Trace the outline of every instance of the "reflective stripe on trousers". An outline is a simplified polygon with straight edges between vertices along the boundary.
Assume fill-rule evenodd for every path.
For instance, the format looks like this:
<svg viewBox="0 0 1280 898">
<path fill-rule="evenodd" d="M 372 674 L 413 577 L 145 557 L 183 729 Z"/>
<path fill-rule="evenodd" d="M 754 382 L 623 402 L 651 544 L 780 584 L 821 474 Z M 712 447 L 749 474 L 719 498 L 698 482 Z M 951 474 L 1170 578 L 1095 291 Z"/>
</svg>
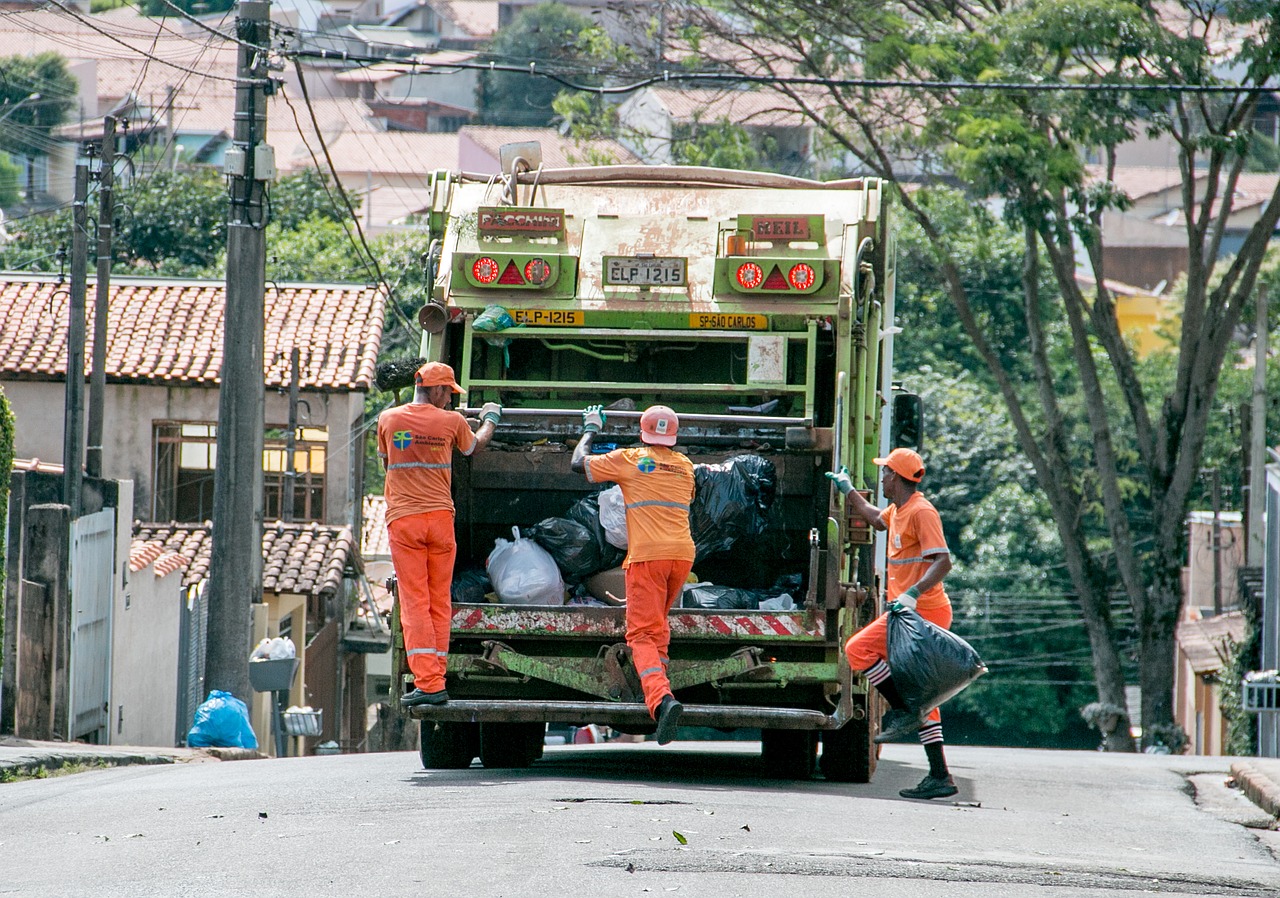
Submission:
<svg viewBox="0 0 1280 898">
<path fill-rule="evenodd" d="M 666 671 L 670 640 L 669 612 L 679 598 L 692 566 L 692 561 L 680 560 L 633 561 L 626 570 L 626 641 L 631 650 L 634 665 L 640 677 L 646 705 L 653 716 L 664 695 L 671 691 Z"/>
</svg>

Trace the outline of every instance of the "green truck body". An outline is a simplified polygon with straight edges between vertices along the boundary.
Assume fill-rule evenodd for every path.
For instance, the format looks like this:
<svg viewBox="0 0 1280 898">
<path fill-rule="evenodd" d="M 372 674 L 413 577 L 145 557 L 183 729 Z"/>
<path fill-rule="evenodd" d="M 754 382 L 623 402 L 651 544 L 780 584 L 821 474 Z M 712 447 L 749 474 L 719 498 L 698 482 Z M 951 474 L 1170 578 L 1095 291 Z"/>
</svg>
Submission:
<svg viewBox="0 0 1280 898">
<path fill-rule="evenodd" d="M 846 464 L 863 486 L 874 486 L 888 391 L 894 247 L 885 185 L 875 178 L 823 183 L 760 173 L 672 167 L 603 167 L 529 171 L 517 160 L 507 175 L 490 177 L 440 171 L 431 178 L 432 299 L 421 311 L 422 357 L 452 363 L 465 392 L 460 410 L 473 416 L 485 401 L 501 402 L 505 414 L 489 449 L 454 462 L 458 571 L 483 565 L 496 540 L 564 510 L 595 487 L 568 467 L 585 405 L 622 401 L 628 409 L 611 411 L 598 443 L 635 445 L 640 411 L 658 402 L 680 413 L 680 447 L 698 465 L 748 453 L 766 457 L 775 465 L 777 488 L 767 531 L 693 567 L 699 579 L 767 589 L 779 575 L 800 575 L 794 611 L 674 609 L 669 677 L 685 708 L 681 726 L 759 729 L 766 765 L 777 776 L 808 777 L 821 748 L 821 773 L 833 781 L 866 782 L 875 767 L 874 724 L 879 712 L 862 677 L 849 670 L 842 644 L 879 611 L 871 529 L 851 522 L 824 473 Z M 454 602 L 448 671 L 449 703 L 406 711 L 421 722 L 421 759 L 429 767 L 524 766 L 539 757 L 546 723 L 597 724 L 632 733 L 653 732 L 625 643 L 625 608 L 605 605 L 526 606 Z M 397 625 L 395 680 L 408 674 Z M 493 331 L 494 305 L 509 314 L 515 326 Z"/>
</svg>

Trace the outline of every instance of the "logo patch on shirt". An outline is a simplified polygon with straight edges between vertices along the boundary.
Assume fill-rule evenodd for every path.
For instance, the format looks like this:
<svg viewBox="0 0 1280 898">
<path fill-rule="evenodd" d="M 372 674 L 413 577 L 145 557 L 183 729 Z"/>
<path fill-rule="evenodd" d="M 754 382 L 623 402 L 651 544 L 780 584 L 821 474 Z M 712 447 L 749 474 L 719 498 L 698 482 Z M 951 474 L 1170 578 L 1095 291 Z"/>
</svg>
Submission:
<svg viewBox="0 0 1280 898">
<path fill-rule="evenodd" d="M 640 472 L 646 474 L 654 472 L 657 468 L 657 464 L 655 460 L 648 457 L 644 457 L 639 460 L 637 467 Z"/>
<path fill-rule="evenodd" d="M 392 437 L 393 445 L 398 449 L 407 449 L 412 443 L 412 433 L 407 430 L 400 430 L 393 433 Z"/>
</svg>

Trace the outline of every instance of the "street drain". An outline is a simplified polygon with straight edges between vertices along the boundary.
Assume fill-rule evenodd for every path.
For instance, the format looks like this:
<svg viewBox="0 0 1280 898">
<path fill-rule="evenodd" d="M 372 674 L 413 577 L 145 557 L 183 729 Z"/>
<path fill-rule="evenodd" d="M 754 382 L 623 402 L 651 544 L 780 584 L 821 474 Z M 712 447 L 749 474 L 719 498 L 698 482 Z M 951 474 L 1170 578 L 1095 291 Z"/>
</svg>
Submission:
<svg viewBox="0 0 1280 898">
<path fill-rule="evenodd" d="M 598 803 L 624 805 L 687 805 L 688 802 L 673 800 L 654 800 L 607 798 L 562 798 L 552 800 L 556 803 Z"/>
</svg>

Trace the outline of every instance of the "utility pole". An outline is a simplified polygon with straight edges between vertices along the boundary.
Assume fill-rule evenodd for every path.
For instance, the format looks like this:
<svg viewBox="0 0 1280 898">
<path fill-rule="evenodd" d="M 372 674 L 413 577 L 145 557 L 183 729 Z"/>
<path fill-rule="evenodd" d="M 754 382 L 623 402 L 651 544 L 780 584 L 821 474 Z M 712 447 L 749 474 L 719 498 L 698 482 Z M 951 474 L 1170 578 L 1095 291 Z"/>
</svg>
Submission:
<svg viewBox="0 0 1280 898">
<path fill-rule="evenodd" d="M 1268 351 L 1268 291 L 1263 287 L 1255 293 L 1255 354 L 1250 424 L 1248 517 L 1246 523 L 1247 542 L 1246 547 L 1246 566 L 1261 568 L 1264 562 L 1265 536 L 1263 520 L 1266 492 L 1266 366 Z"/>
<path fill-rule="evenodd" d="M 97 240 L 97 272 L 92 363 L 89 392 L 86 473 L 91 477 L 100 478 L 103 474 L 103 447 L 105 380 L 105 365 L 113 233 L 113 175 L 116 119 L 108 115 L 104 121 L 99 177 L 99 214 Z"/>
<path fill-rule="evenodd" d="M 238 62 L 233 146 L 228 150 L 224 169 L 229 181 L 228 243 L 223 355 L 217 435 L 209 590 L 209 617 L 205 688 L 228 691 L 247 701 L 250 697 L 248 666 L 252 634 L 252 604 L 262 601 L 264 364 L 265 229 L 267 222 L 265 183 L 275 172 L 266 138 L 266 104 L 270 89 L 268 57 L 270 26 L 268 0 L 241 0 L 237 14 Z"/>
<path fill-rule="evenodd" d="M 295 459 L 297 422 L 300 382 L 300 350 L 296 346 L 291 350 L 290 363 L 291 376 L 289 393 L 288 430 L 286 438 L 286 452 L 283 490 L 281 502 L 281 519 L 288 524 L 294 522 L 295 510 L 296 466 Z"/>
<path fill-rule="evenodd" d="M 1212 492 L 1211 496 L 1213 517 L 1212 530 L 1213 576 L 1213 604 L 1215 616 L 1221 615 L 1223 610 L 1222 595 L 1222 562 L 1221 555 L 1222 551 L 1221 528 L 1221 482 L 1220 471 L 1215 468 L 1212 472 Z"/>
<path fill-rule="evenodd" d="M 73 199 L 73 227 L 66 371 L 63 454 L 64 476 L 63 485 L 64 500 L 71 510 L 70 515 L 73 521 L 80 516 L 83 475 L 83 421 L 86 320 L 87 254 L 87 202 L 89 171 L 87 158 L 79 158 L 76 163 Z"/>
</svg>

